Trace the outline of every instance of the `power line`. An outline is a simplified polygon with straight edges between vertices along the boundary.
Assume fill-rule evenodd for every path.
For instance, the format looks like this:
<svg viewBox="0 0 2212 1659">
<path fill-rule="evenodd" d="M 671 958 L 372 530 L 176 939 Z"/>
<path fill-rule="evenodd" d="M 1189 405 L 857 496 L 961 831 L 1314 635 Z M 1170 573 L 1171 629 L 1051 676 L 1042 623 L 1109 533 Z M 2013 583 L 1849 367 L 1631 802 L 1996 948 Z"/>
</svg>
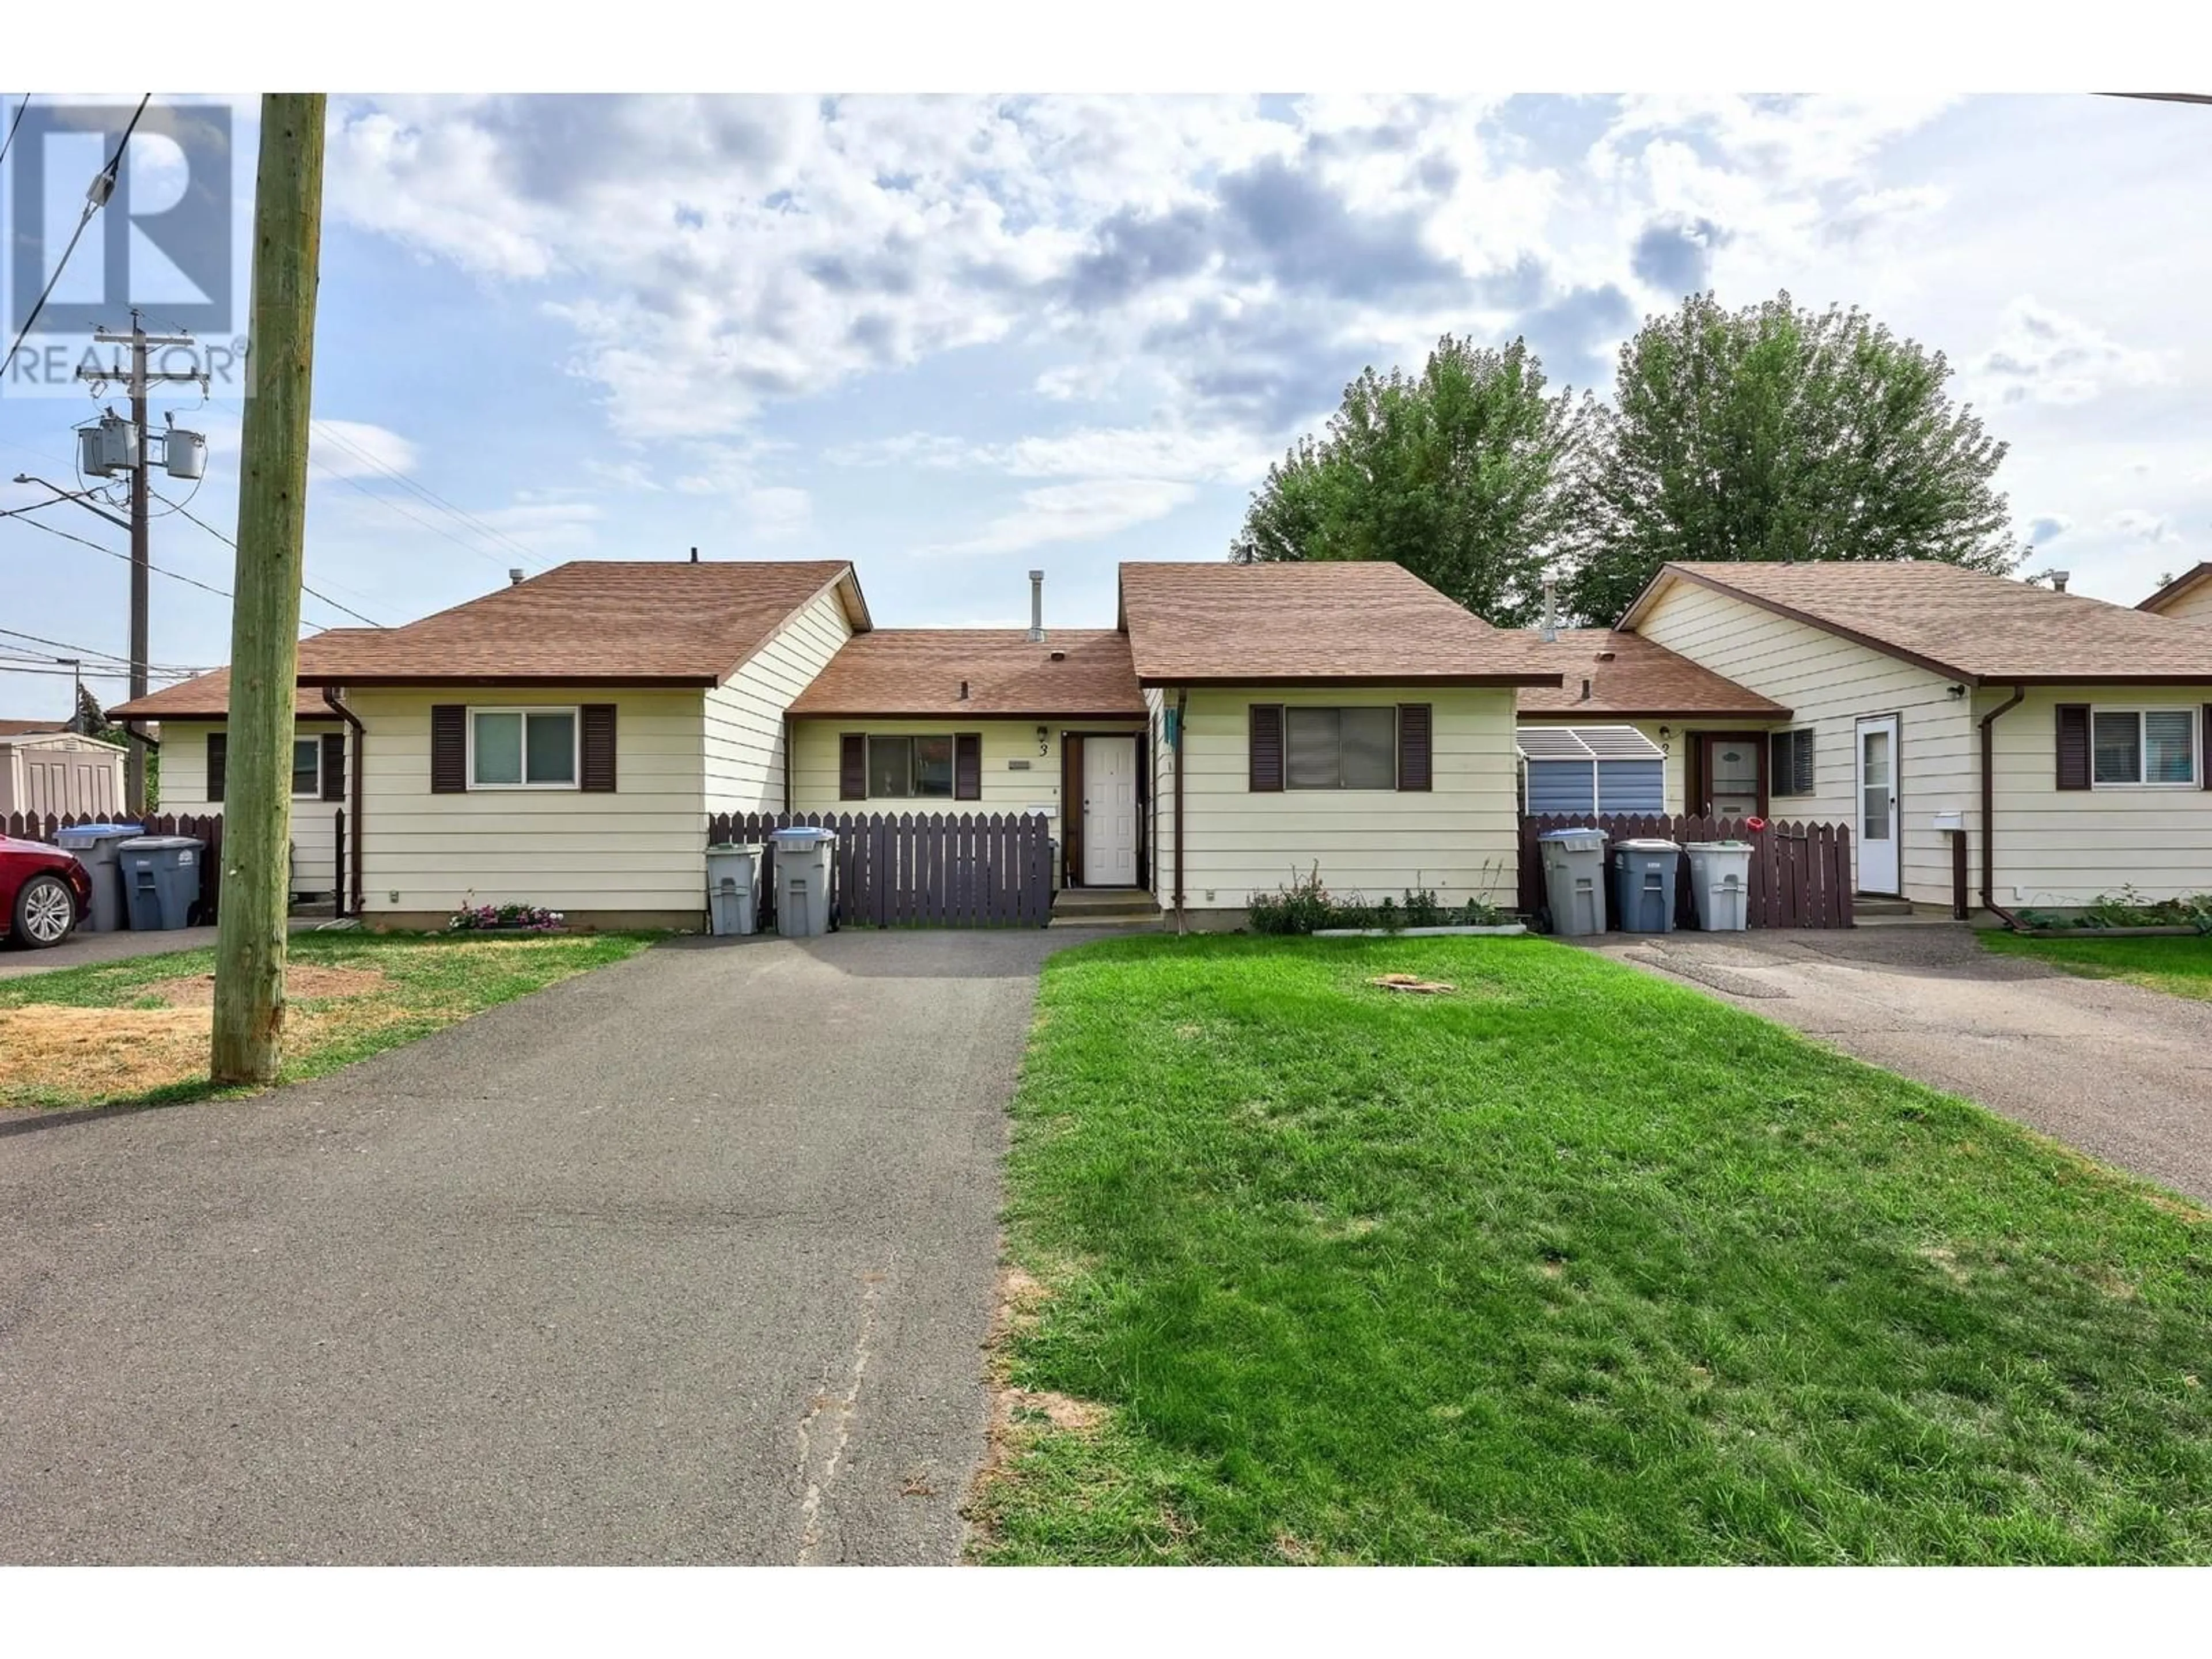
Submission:
<svg viewBox="0 0 2212 1659">
<path fill-rule="evenodd" d="M 0 140 L 0 163 L 4 163 L 6 156 L 11 148 L 18 129 L 25 113 L 32 94 L 26 92 L 19 102 L 15 113 L 9 125 L 4 140 Z"/>
<path fill-rule="evenodd" d="M 232 538 L 198 518 L 182 504 L 173 501 L 156 491 L 155 496 L 192 523 L 235 551 L 237 544 Z M 372 628 L 383 629 L 385 625 L 317 591 L 302 580 L 302 591 L 326 605 Z"/>
<path fill-rule="evenodd" d="M 55 640 L 1 626 L 0 635 L 27 641 L 57 650 L 73 653 L 89 659 L 128 666 L 128 659 L 100 649 Z M 157 667 L 149 666 L 149 672 L 164 673 L 175 672 L 186 675 L 194 675 L 209 671 L 172 665 Z"/>
<path fill-rule="evenodd" d="M 313 422 L 321 428 L 322 435 L 395 483 L 488 538 L 502 544 L 533 563 L 546 564 L 543 556 L 517 539 L 399 471 L 333 428 L 330 422 Z"/>
<path fill-rule="evenodd" d="M 0 375 L 3 375 L 22 343 L 35 325 L 73 254 L 85 228 L 112 195 L 128 143 L 152 94 L 145 94 L 126 127 L 111 159 L 88 190 L 86 204 L 64 253 L 3 360 L 0 360 Z"/>
</svg>

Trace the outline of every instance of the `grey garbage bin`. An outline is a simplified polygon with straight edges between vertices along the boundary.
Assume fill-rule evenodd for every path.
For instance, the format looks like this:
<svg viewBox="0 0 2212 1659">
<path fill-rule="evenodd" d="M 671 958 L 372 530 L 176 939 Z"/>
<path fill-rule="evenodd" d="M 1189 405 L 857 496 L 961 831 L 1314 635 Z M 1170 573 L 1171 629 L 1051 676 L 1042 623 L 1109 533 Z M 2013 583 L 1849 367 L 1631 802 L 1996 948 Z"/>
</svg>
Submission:
<svg viewBox="0 0 2212 1659">
<path fill-rule="evenodd" d="M 1606 836 L 1601 830 L 1586 828 L 1554 830 L 1540 836 L 1540 851 L 1553 933 L 1565 936 L 1586 936 L 1606 932 L 1605 859 Z"/>
<path fill-rule="evenodd" d="M 775 845 L 775 915 L 777 932 L 786 937 L 825 935 L 830 929 L 832 854 L 838 836 L 831 830 L 803 825 L 773 831 L 770 838 Z"/>
<path fill-rule="evenodd" d="M 205 843 L 185 836 L 143 836 L 122 842 L 119 848 L 122 879 L 132 930 L 174 930 L 186 927 L 200 891 L 201 857 Z"/>
<path fill-rule="evenodd" d="M 1747 927 L 1748 878 L 1752 846 L 1745 841 L 1686 843 L 1685 848 L 1690 859 L 1694 904 L 1700 928 L 1708 931 L 1742 931 Z"/>
<path fill-rule="evenodd" d="M 94 932 L 119 931 L 127 924 L 118 849 L 123 842 L 143 836 L 143 825 L 95 823 L 58 830 L 56 842 L 61 848 L 75 854 L 89 875 L 93 891 L 88 927 Z"/>
<path fill-rule="evenodd" d="M 722 843 L 708 848 L 707 862 L 710 932 L 716 936 L 750 936 L 757 932 L 756 890 L 761 847 L 757 844 Z"/>
<path fill-rule="evenodd" d="M 1612 854 L 1617 926 L 1624 932 L 1662 933 L 1674 931 L 1677 871 L 1681 849 L 1675 842 L 1656 838 L 1633 838 L 1614 842 Z"/>
</svg>

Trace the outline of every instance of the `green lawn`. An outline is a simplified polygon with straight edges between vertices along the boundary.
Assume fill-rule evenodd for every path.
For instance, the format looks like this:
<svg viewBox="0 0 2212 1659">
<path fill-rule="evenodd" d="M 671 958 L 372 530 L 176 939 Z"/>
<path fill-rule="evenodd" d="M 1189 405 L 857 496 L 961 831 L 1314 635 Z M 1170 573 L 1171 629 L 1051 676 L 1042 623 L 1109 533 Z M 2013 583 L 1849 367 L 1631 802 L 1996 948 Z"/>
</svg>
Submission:
<svg viewBox="0 0 2212 1659">
<path fill-rule="evenodd" d="M 651 935 L 414 936 L 333 931 L 295 933 L 290 938 L 283 1081 L 319 1076 L 574 975 L 627 957 L 651 943 Z M 214 1094 L 206 1079 L 212 948 L 58 970 L 0 981 L 0 1107 L 68 1108 L 188 1100 Z"/>
<path fill-rule="evenodd" d="M 1000 1470 L 978 1495 L 976 1558 L 994 1562 L 2069 1562 L 2212 1559 L 2212 1258 L 2203 1212 L 2095 1167 L 1978 1109 L 1850 1060 L 1691 990 L 1543 939 L 1290 940 L 1237 938 L 1103 941 L 1052 958 L 1015 1107 L 1008 1250 L 1042 1289 L 1016 1299 L 1000 1357 L 1015 1402 Z M 1455 982 L 1455 995 L 1417 998 L 1370 988 L 1369 976 L 1401 969 Z M 1089 1427 L 1072 1410 L 1054 1394 L 1109 1408 Z"/>
<path fill-rule="evenodd" d="M 1981 934 L 1986 947 L 2001 954 L 2031 957 L 2067 972 L 2087 977 L 2119 979 L 2170 994 L 2212 1000 L 2212 937 L 2084 938 L 2027 937 L 1990 930 Z"/>
</svg>

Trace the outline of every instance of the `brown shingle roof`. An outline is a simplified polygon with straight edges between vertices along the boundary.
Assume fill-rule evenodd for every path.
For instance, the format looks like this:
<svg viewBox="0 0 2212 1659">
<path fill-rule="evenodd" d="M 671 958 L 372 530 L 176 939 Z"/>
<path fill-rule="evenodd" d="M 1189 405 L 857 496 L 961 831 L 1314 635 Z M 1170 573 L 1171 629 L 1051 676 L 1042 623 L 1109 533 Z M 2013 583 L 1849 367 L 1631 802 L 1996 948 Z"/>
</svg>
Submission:
<svg viewBox="0 0 2212 1659">
<path fill-rule="evenodd" d="M 301 642 L 300 674 L 302 685 L 426 683 L 716 684 L 740 666 L 792 613 L 835 583 L 848 583 L 848 612 L 857 627 L 868 626 L 865 605 L 847 561 L 804 562 L 576 562 L 399 628 L 332 629 Z M 228 672 L 218 672 L 110 711 L 119 718 L 222 714 L 228 708 Z"/>
<path fill-rule="evenodd" d="M 2136 610 L 1933 562 L 1817 562 L 1802 563 L 1702 562 L 1666 564 L 1622 621 L 1633 629 L 1663 586 L 1676 579 L 1698 583 L 1966 682 L 2212 682 L 2212 652 L 2202 629 Z"/>
<path fill-rule="evenodd" d="M 852 638 L 790 707 L 793 716 L 1087 717 L 1140 720 L 1146 714 L 1126 636 L 1115 630 L 1054 631 L 1041 643 L 1030 641 L 1024 629 L 879 629 Z M 963 680 L 970 693 L 964 702 L 958 696 Z"/>
<path fill-rule="evenodd" d="M 1124 562 L 1120 569 L 1121 621 L 1131 641 L 1135 673 L 1142 684 L 1273 684 L 1337 680 L 1511 684 L 1555 684 L 1560 671 L 1537 659 L 1538 643 L 1526 635 L 1495 629 L 1400 566 L 1382 562 L 1238 564 Z"/>
<path fill-rule="evenodd" d="M 46 734 L 68 730 L 66 720 L 0 719 L 0 738 Z"/>
<path fill-rule="evenodd" d="M 1764 720 L 1788 719 L 1789 709 L 1687 659 L 1637 635 L 1605 629 L 1560 629 L 1555 644 L 1536 641 L 1547 664 L 1555 663 L 1566 678 L 1563 687 L 1523 687 L 1517 698 L 1521 715 L 1661 719 L 1735 718 Z M 1583 680 L 1590 682 L 1591 696 L 1582 697 Z"/>
<path fill-rule="evenodd" d="M 2212 579 L 2212 562 L 2201 562 L 2166 585 L 2138 605 L 2137 609 L 2151 613 L 2162 613 L 2170 604 Z"/>
</svg>

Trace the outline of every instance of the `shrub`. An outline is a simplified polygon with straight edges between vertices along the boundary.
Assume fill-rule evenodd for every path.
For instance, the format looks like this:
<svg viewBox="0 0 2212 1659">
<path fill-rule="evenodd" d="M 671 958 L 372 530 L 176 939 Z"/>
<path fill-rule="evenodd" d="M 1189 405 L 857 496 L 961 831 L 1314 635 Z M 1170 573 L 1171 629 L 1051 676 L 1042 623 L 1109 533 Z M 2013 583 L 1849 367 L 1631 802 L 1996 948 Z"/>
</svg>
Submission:
<svg viewBox="0 0 2212 1659">
<path fill-rule="evenodd" d="M 447 930 L 455 932 L 492 930 L 556 931 L 564 925 L 564 916 L 561 912 L 534 905 L 513 902 L 495 905 L 476 905 L 465 903 L 450 917 Z"/>
<path fill-rule="evenodd" d="M 2042 910 L 2024 910 L 2019 913 L 2021 921 L 2037 929 L 2147 927 L 2182 926 L 2191 927 L 2199 934 L 2212 934 L 2212 892 L 2154 901 L 2146 899 L 2130 885 L 2124 885 L 2118 894 L 2096 895 L 2074 915 L 2063 915 Z"/>
<path fill-rule="evenodd" d="M 1495 907 L 1473 898 L 1455 908 L 1442 905 L 1432 890 L 1406 890 L 1402 900 L 1386 896 L 1372 906 L 1358 895 L 1340 901 L 1322 882 L 1316 864 L 1302 876 L 1294 871 L 1290 884 L 1271 894 L 1252 894 L 1248 907 L 1250 930 L 1261 934 L 1304 935 L 1326 929 L 1382 928 L 1394 933 L 1407 927 L 1499 925 L 1504 916 Z"/>
</svg>

